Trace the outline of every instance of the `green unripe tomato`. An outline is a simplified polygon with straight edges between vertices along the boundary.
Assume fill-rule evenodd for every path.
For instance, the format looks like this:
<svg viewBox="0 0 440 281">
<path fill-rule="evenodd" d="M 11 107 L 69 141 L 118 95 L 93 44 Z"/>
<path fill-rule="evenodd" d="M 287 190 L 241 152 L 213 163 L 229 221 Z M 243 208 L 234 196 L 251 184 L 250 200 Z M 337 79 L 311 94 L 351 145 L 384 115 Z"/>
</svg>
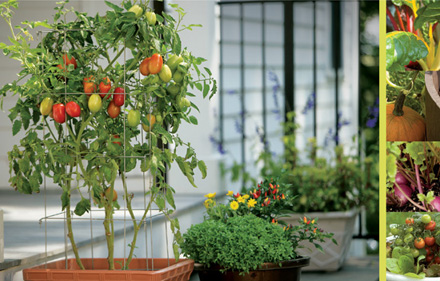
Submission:
<svg viewBox="0 0 440 281">
<path fill-rule="evenodd" d="M 176 96 L 180 91 L 180 87 L 174 83 L 172 83 L 166 87 L 167 91 L 167 92 L 171 94 L 172 96 Z"/>
<path fill-rule="evenodd" d="M 427 214 L 424 214 L 421 218 L 421 220 L 423 223 L 428 224 L 431 220 L 431 216 Z"/>
<path fill-rule="evenodd" d="M 155 25 L 156 23 L 156 14 L 153 12 L 147 11 L 145 14 L 145 16 L 149 25 Z"/>
<path fill-rule="evenodd" d="M 47 98 L 44 98 L 40 105 L 40 113 L 45 116 L 50 114 L 51 110 L 52 112 L 52 107 L 54 102 L 53 101 L 50 97 L 45 97 Z"/>
<path fill-rule="evenodd" d="M 401 238 L 397 238 L 394 243 L 395 243 L 395 245 L 399 246 L 403 245 L 403 240 Z"/>
<path fill-rule="evenodd" d="M 172 73 L 171 70 L 167 64 L 163 65 L 159 73 L 159 76 L 162 81 L 166 83 L 170 82 L 172 77 Z"/>
<path fill-rule="evenodd" d="M 406 228 L 405 232 L 408 233 L 410 233 L 414 230 L 413 227 L 409 227 L 407 228 Z"/>
<path fill-rule="evenodd" d="M 179 82 L 183 81 L 184 76 L 182 72 L 178 71 L 176 71 L 173 75 L 173 80 L 177 83 L 181 83 Z"/>
<path fill-rule="evenodd" d="M 411 248 L 411 253 L 414 258 L 417 258 L 419 256 L 420 252 L 418 249 L 413 248 L 412 250 Z"/>
<path fill-rule="evenodd" d="M 127 118 L 127 122 L 130 127 L 135 127 L 139 125 L 140 121 L 140 114 L 139 110 L 137 110 L 133 109 L 129 111 Z"/>
<path fill-rule="evenodd" d="M 129 10 L 129 12 L 133 12 L 135 14 L 136 18 L 138 18 L 142 16 L 143 10 L 139 5 L 133 5 Z"/>
<path fill-rule="evenodd" d="M 93 113 L 95 113 L 99 111 L 102 107 L 102 100 L 99 94 L 92 94 L 89 99 L 88 104 L 89 110 Z"/>
<path fill-rule="evenodd" d="M 181 56 L 177 56 L 173 54 L 169 56 L 169 58 L 166 63 L 170 68 L 173 71 L 175 71 L 177 68 L 179 64 L 183 62 L 183 58 Z"/>
<path fill-rule="evenodd" d="M 392 225 L 391 224 L 390 229 L 391 234 L 396 235 L 398 235 L 400 232 L 399 227 L 398 229 L 397 225 Z"/>
<path fill-rule="evenodd" d="M 407 244 L 411 243 L 414 239 L 414 236 L 411 234 L 409 233 L 405 235 L 404 238 L 404 242 Z"/>
<path fill-rule="evenodd" d="M 156 122 L 160 124 L 163 122 L 163 119 L 161 114 L 158 114 L 154 117 L 156 117 Z"/>
<path fill-rule="evenodd" d="M 182 62 L 178 64 L 177 70 L 183 73 L 187 73 L 188 71 L 188 64 L 186 62 Z"/>
</svg>

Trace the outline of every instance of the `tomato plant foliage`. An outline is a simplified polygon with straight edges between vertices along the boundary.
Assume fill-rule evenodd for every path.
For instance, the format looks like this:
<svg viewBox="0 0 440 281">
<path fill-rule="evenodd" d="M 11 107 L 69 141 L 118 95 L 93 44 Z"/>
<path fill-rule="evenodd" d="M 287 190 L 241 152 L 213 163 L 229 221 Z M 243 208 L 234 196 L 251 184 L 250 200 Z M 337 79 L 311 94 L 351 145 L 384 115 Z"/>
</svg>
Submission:
<svg viewBox="0 0 440 281">
<path fill-rule="evenodd" d="M 90 193 L 96 205 L 105 209 L 108 219 L 119 205 L 103 196 L 108 189 L 114 190 L 115 181 L 120 174 L 123 182 L 124 198 L 127 208 L 131 208 L 131 200 L 125 180 L 126 174 L 134 169 L 139 161 L 141 170 L 156 175 L 148 196 L 167 217 L 175 207 L 173 196 L 174 189 L 166 183 L 164 174 L 174 161 L 194 187 L 194 173 L 197 168 L 206 177 L 206 164 L 198 159 L 194 149 L 177 135 L 179 126 L 183 122 L 198 124 L 193 112 L 199 110 L 193 101 L 181 107 L 181 99 L 190 99 L 197 95 L 210 98 L 216 93 L 217 87 L 209 69 L 201 66 L 205 59 L 195 56 L 182 45 L 179 32 L 197 25 L 180 25 L 185 12 L 177 5 L 171 5 L 177 12 L 178 19 L 164 13 L 156 16 L 155 24 L 148 20 L 146 15 L 129 11 L 134 4 L 131 0 L 124 0 L 121 5 L 105 2 L 109 8 L 104 15 L 90 16 L 67 7 L 68 1 L 61 2 L 55 9 L 54 21 L 26 22 L 14 27 L 11 23 L 14 8 L 19 7 L 16 0 L 0 3 L 0 12 L 12 31 L 8 43 L 0 43 L 0 47 L 5 55 L 22 63 L 19 78 L 1 87 L 0 94 L 3 98 L 10 94 L 18 96 L 18 102 L 10 109 L 9 118 L 13 124 L 12 129 L 13 136 L 22 131 L 26 136 L 8 153 L 10 168 L 10 184 L 20 192 L 28 194 L 39 192 L 44 177 L 50 177 L 62 190 L 61 203 L 63 210 L 70 214 L 71 207 L 70 194 L 77 191 L 82 198 L 73 209 L 78 216 L 90 210 L 91 206 L 88 194 Z M 166 64 L 168 58 L 180 57 L 182 61 L 168 76 L 178 73 L 179 81 L 173 84 L 178 86 L 174 95 L 167 93 L 168 83 L 151 75 L 145 77 L 140 75 L 139 66 L 143 60 L 154 54 L 160 55 Z M 46 98 L 51 98 L 53 104 L 66 104 L 73 101 L 80 106 L 80 115 L 74 119 L 66 115 L 63 125 L 53 121 L 46 104 L 42 114 L 38 106 Z M 106 112 L 116 88 L 126 92 L 120 114 L 111 119 Z M 107 99 L 95 94 L 90 97 L 84 93 L 83 80 L 88 77 L 89 88 L 96 90 L 100 81 L 110 79 Z M 132 109 L 140 113 L 140 123 L 136 126 L 128 126 L 127 115 Z M 161 116 L 149 131 L 143 132 L 140 125 L 149 126 L 149 115 Z M 152 12 L 147 1 L 136 1 L 138 6 L 150 16 Z M 177 245 L 182 239 L 176 221 L 171 219 Z M 76 59 L 76 64 L 66 64 L 62 59 L 67 55 Z M 42 27 L 46 30 L 34 38 L 31 34 L 36 27 Z M 191 152 L 180 156 L 176 150 L 182 146 Z M 74 21 L 65 21 L 67 13 L 75 17 Z M 120 142 L 114 142 L 114 135 L 120 136 Z M 130 260 L 135 246 L 133 242 L 130 253 Z M 37 41 L 36 47 L 31 47 L 31 41 Z M 100 100 L 93 100 L 93 107 L 89 108 L 91 98 Z M 158 144 L 171 144 L 169 149 Z M 56 65 L 67 65 L 60 68 Z"/>
</svg>

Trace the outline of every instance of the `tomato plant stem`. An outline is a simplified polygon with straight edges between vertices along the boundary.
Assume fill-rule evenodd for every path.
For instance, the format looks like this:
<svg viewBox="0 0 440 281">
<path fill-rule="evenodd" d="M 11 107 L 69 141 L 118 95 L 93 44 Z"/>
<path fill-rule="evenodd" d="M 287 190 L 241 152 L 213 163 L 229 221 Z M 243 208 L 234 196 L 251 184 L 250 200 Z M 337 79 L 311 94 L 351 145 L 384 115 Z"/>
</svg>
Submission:
<svg viewBox="0 0 440 281">
<path fill-rule="evenodd" d="M 79 267 L 83 270 L 85 269 L 79 256 L 78 250 L 76 244 L 73 233 L 72 226 L 72 222 L 70 204 L 70 189 L 68 192 L 69 199 L 69 203 L 66 207 L 66 211 L 65 209 L 66 215 L 66 223 L 68 231 L 67 237 L 68 236 L 71 243 L 73 253 L 74 253 L 76 261 Z"/>
</svg>

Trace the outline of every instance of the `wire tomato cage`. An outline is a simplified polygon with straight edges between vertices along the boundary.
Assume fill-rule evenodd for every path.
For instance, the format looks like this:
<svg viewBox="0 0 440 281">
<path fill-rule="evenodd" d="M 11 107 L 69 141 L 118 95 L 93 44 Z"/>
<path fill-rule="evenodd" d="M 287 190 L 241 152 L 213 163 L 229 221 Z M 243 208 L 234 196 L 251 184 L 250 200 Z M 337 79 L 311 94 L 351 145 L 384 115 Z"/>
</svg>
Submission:
<svg viewBox="0 0 440 281">
<path fill-rule="evenodd" d="M 165 201 L 165 208 L 159 209 L 154 204 L 152 196 L 147 197 L 155 183 L 155 176 L 149 171 L 142 171 L 142 187 L 143 201 L 138 208 L 128 208 L 126 198 L 127 195 L 133 198 L 134 194 L 124 194 L 123 199 L 123 205 L 117 210 L 114 209 L 114 214 L 111 220 L 116 223 L 119 228 L 122 223 L 122 228 L 114 231 L 115 237 L 122 236 L 123 240 L 123 251 L 124 265 L 127 258 L 127 245 L 128 241 L 127 236 L 135 227 L 127 227 L 127 221 L 141 223 L 144 234 L 146 261 L 144 270 L 155 270 L 154 261 L 154 246 L 157 246 L 153 240 L 153 220 L 162 217 L 162 213 L 171 213 Z M 100 236 L 96 236 L 94 222 L 105 222 L 107 219 L 104 214 L 104 210 L 94 206 L 94 200 L 92 196 L 92 189 L 88 188 L 88 198 L 91 207 L 87 217 L 75 215 L 72 210 L 69 215 L 66 210 L 56 213 L 48 214 L 47 196 L 47 179 L 45 174 L 43 180 L 44 208 L 44 217 L 39 220 L 40 224 L 44 224 L 45 247 L 44 254 L 45 267 L 47 268 L 49 258 L 48 247 L 48 221 L 63 221 L 64 225 L 64 257 L 67 270 L 68 252 L 72 250 L 72 244 L 69 248 L 67 224 L 69 219 L 72 222 L 78 222 L 84 228 L 88 222 L 90 230 L 90 255 L 92 259 L 92 269 L 94 269 L 93 261 L 95 257 L 94 249 L 96 244 L 105 240 L 105 233 Z M 123 136 L 119 136 L 122 143 L 123 155 L 113 156 L 103 155 L 99 156 L 107 159 L 112 158 L 122 159 L 123 169 L 126 172 L 127 160 L 131 159 L 140 160 L 151 160 L 150 155 L 136 156 L 126 154 L 126 112 L 128 107 L 125 101 L 121 109 L 123 116 Z M 94 30 L 88 29 L 65 29 L 63 30 L 52 30 L 38 31 L 37 35 L 41 43 L 43 48 L 46 48 L 43 43 L 44 35 L 53 32 L 60 33 L 64 37 L 62 48 L 63 54 L 68 55 L 67 34 L 70 32 L 94 32 Z M 43 96 L 49 95 L 53 96 L 60 95 L 64 95 L 64 101 L 66 101 L 68 96 L 76 96 L 85 95 L 85 93 L 68 93 L 67 88 L 68 73 L 66 64 L 63 72 L 64 88 L 64 93 L 40 93 L 39 100 Z M 140 129 L 141 146 L 147 144 L 151 152 L 152 146 L 151 134 L 147 133 Z M 168 223 L 166 218 L 164 221 L 165 232 L 166 254 L 168 266 L 170 266 L 170 261 L 168 231 Z M 124 73 L 123 82 L 124 89 L 127 89 L 126 71 L 127 53 L 127 48 L 124 40 L 123 62 Z M 43 117 L 44 121 L 43 129 L 44 141 L 47 139 L 47 134 L 53 134 L 51 126 L 47 121 L 47 117 Z M 66 123 L 61 124 L 63 129 L 61 139 L 66 142 L 69 131 L 67 117 L 67 113 L 65 112 Z M 148 93 L 143 93 L 145 103 L 151 103 L 154 98 Z M 87 187 L 85 182 L 82 187 L 77 180 L 77 189 L 80 194 L 82 189 Z M 77 244 L 82 247 L 88 243 L 82 242 Z M 86 147 L 90 148 L 90 139 L 86 143 Z M 67 146 L 65 146 L 65 150 L 66 156 L 69 152 Z M 76 168 L 78 173 L 80 164 L 76 163 Z M 131 94 L 124 91 L 124 95 L 129 97 Z M 160 149 L 164 152 L 164 144 L 162 143 Z M 125 175 L 120 176 L 122 181 L 125 181 Z M 95 58 L 96 65 L 99 58 Z M 141 74 L 137 73 L 138 79 Z M 107 93 L 108 96 L 114 93 Z M 137 84 L 141 80 L 137 79 Z"/>
</svg>

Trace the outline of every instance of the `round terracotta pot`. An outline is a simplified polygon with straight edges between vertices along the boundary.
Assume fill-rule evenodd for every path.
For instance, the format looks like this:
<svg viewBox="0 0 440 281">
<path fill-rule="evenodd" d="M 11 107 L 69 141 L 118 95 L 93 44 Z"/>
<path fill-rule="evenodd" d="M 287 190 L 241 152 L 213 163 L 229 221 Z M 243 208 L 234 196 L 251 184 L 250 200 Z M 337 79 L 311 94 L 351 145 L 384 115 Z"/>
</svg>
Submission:
<svg viewBox="0 0 440 281">
<path fill-rule="evenodd" d="M 300 281 L 301 268 L 309 265 L 310 261 L 310 257 L 300 257 L 296 259 L 282 262 L 280 267 L 278 263 L 265 263 L 256 270 L 252 270 L 247 274 L 241 276 L 239 271 L 227 271 L 222 273 L 219 266 L 206 267 L 205 265 L 196 263 L 194 266 L 194 271 L 198 272 L 200 281 L 224 281 L 228 280 L 239 281 L 261 281 L 268 280 L 275 281 L 279 280 L 294 281 Z"/>
</svg>

